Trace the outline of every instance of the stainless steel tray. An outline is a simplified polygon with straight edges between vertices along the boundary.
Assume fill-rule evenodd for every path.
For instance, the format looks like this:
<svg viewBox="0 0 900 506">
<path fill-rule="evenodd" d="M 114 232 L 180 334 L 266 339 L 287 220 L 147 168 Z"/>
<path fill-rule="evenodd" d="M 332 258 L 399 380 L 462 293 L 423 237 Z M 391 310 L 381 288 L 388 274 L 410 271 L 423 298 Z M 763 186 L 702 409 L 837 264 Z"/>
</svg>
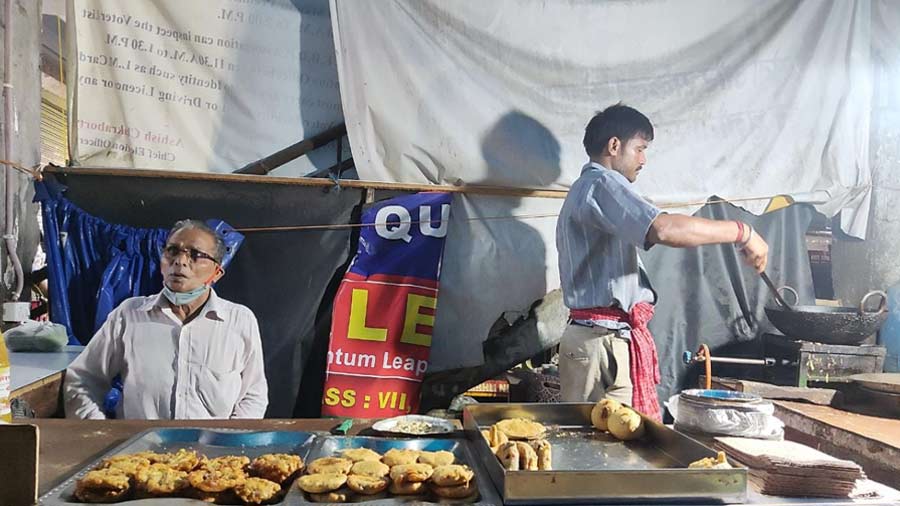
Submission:
<svg viewBox="0 0 900 506">
<path fill-rule="evenodd" d="M 38 500 L 41 506 L 69 506 L 82 505 L 73 496 L 76 481 L 105 458 L 118 454 L 146 451 L 167 452 L 181 448 L 194 449 L 210 457 L 239 454 L 246 455 L 251 458 L 267 453 L 291 453 L 300 455 L 305 463 L 322 456 L 330 456 L 344 448 L 365 447 L 383 453 L 392 448 L 407 448 L 432 451 L 445 450 L 453 452 L 459 461 L 468 465 L 475 470 L 480 496 L 477 505 L 501 505 L 502 501 L 493 486 L 482 463 L 477 459 L 469 441 L 464 439 L 430 439 L 426 438 L 394 439 L 367 437 L 345 437 L 324 435 L 305 432 L 279 431 L 258 432 L 223 429 L 151 429 L 140 433 L 86 465 Z M 143 506 L 197 506 L 210 504 L 195 499 L 185 498 L 160 498 L 125 501 L 116 504 Z M 293 484 L 289 491 L 277 505 L 290 506 L 313 504 L 300 489 Z M 393 497 L 356 503 L 373 506 L 391 506 L 435 503 Z"/>
<path fill-rule="evenodd" d="M 382 454 L 391 449 L 398 448 L 431 451 L 451 451 L 456 457 L 457 463 L 466 464 L 474 470 L 479 493 L 477 505 L 503 505 L 502 501 L 487 474 L 487 470 L 472 449 L 470 440 L 460 439 L 407 438 L 397 439 L 391 438 L 325 436 L 317 438 L 309 454 L 310 460 L 320 457 L 338 456 L 340 449 L 364 447 Z M 435 504 L 431 502 L 418 500 L 414 501 L 395 496 L 378 500 L 354 503 L 375 506 L 386 506 L 424 504 Z M 453 504 L 453 500 L 442 500 L 441 503 Z M 298 504 L 317 504 L 304 500 Z"/>
<path fill-rule="evenodd" d="M 689 463 L 702 458 L 716 456 L 715 451 L 661 424 L 645 418 L 647 434 L 642 440 L 623 442 L 593 429 L 590 420 L 591 403 L 561 403 L 557 404 L 483 404 L 466 406 L 464 412 L 464 428 L 506 504 L 619 503 L 701 502 L 724 503 L 746 502 L 747 497 L 747 472 L 745 468 L 705 470 L 686 468 Z M 516 417 L 535 420 L 549 427 L 547 438 L 552 447 L 552 471 L 506 471 L 491 452 L 480 431 L 503 419 Z"/>
<path fill-rule="evenodd" d="M 306 461 L 312 445 L 316 438 L 312 433 L 291 431 L 268 431 L 264 432 L 223 429 L 177 428 L 175 429 L 150 429 L 140 433 L 91 462 L 39 499 L 39 504 L 45 506 L 82 505 L 74 497 L 75 482 L 89 470 L 96 466 L 100 461 L 113 455 L 145 451 L 168 452 L 182 448 L 193 449 L 210 457 L 226 455 L 245 455 L 251 458 L 267 453 L 290 453 L 299 455 Z M 146 506 L 157 505 L 161 506 L 206 505 L 210 504 L 198 500 L 186 498 L 160 498 L 125 501 L 117 504 Z M 302 494 L 295 486 L 279 504 L 298 504 L 296 496 L 302 498 Z"/>
</svg>

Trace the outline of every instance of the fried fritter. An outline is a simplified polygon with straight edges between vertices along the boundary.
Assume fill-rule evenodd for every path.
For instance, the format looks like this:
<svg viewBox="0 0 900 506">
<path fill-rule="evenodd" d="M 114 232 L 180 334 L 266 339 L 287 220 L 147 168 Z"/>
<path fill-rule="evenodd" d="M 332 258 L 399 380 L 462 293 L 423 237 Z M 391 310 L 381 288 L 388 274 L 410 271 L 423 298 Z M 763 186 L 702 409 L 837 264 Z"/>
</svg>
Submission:
<svg viewBox="0 0 900 506">
<path fill-rule="evenodd" d="M 608 420 L 608 431 L 615 437 L 620 440 L 630 440 L 642 437 L 645 432 L 645 427 L 641 415 L 634 410 L 626 406 L 623 406 L 611 414 Z"/>
<path fill-rule="evenodd" d="M 415 463 L 417 464 L 402 464 L 391 467 L 390 474 L 391 479 L 395 482 L 423 482 L 429 479 L 433 472 L 433 468 L 427 464 Z"/>
<path fill-rule="evenodd" d="M 116 468 L 106 468 L 90 471 L 76 482 L 75 495 L 82 502 L 98 502 L 102 503 L 115 502 L 124 499 L 131 490 L 130 477 L 122 471 Z"/>
<path fill-rule="evenodd" d="M 342 457 L 350 459 L 354 462 L 367 461 L 380 461 L 382 457 L 379 453 L 367 448 L 351 448 L 341 450 Z"/>
<path fill-rule="evenodd" d="M 455 460 L 455 456 L 452 452 L 446 451 L 437 451 L 433 452 L 429 451 L 421 451 L 418 460 L 419 463 L 423 463 L 435 467 L 452 464 Z"/>
<path fill-rule="evenodd" d="M 495 425 L 497 429 L 503 432 L 510 439 L 538 439 L 544 436 L 546 428 L 540 423 L 522 418 L 515 418 L 511 419 L 506 419 L 498 421 Z"/>
<path fill-rule="evenodd" d="M 538 459 L 538 470 L 552 470 L 552 455 L 550 443 L 547 440 L 541 439 L 528 442 L 534 449 Z"/>
<path fill-rule="evenodd" d="M 235 494 L 246 504 L 257 505 L 268 504 L 277 501 L 280 497 L 282 490 L 280 484 L 266 479 L 252 477 L 254 478 L 248 478 L 241 484 L 234 487 Z"/>
<path fill-rule="evenodd" d="M 477 487 L 473 481 L 470 481 L 465 484 L 453 486 L 432 486 L 431 489 L 434 493 L 436 495 L 443 498 L 454 499 L 461 499 L 468 498 L 476 494 L 477 494 Z"/>
<path fill-rule="evenodd" d="M 329 492 L 319 493 L 309 493 L 310 498 L 313 502 L 332 503 L 341 503 L 353 501 L 353 495 L 352 491 L 346 488 L 341 488 L 341 489 Z"/>
<path fill-rule="evenodd" d="M 399 449 L 395 448 L 387 451 L 381 460 L 386 464 L 392 467 L 396 465 L 416 463 L 420 452 L 418 450 L 406 449 Z"/>
<path fill-rule="evenodd" d="M 193 488 L 188 488 L 185 493 L 185 496 L 205 502 L 219 504 L 239 504 L 240 501 L 234 492 L 234 489 L 230 489 L 219 492 L 207 492 Z"/>
<path fill-rule="evenodd" d="M 426 491 L 425 482 L 398 482 L 392 480 L 387 490 L 392 494 L 397 495 L 404 495 L 404 496 L 421 494 Z"/>
<path fill-rule="evenodd" d="M 431 478 L 432 483 L 438 486 L 445 487 L 463 485 L 474 479 L 474 471 L 466 465 L 445 465 L 435 468 Z"/>
<path fill-rule="evenodd" d="M 205 492 L 221 492 L 232 488 L 244 482 L 247 478 L 246 473 L 242 470 L 229 467 L 221 467 L 212 469 L 205 468 L 194 471 L 188 474 L 188 479 L 192 487 Z"/>
<path fill-rule="evenodd" d="M 140 469 L 135 476 L 135 483 L 137 491 L 151 497 L 159 497 L 175 495 L 188 488 L 190 483 L 186 472 L 173 469 L 165 464 L 160 463 L 156 463 Z"/>
<path fill-rule="evenodd" d="M 139 469 L 149 466 L 151 462 L 147 459 L 142 457 L 137 457 L 131 454 L 124 454 L 122 455 L 116 455 L 104 460 L 98 467 L 100 469 L 118 469 L 131 478 L 135 476 Z"/>
<path fill-rule="evenodd" d="M 165 459 L 159 462 L 164 463 L 173 468 L 182 471 L 189 472 L 197 468 L 201 461 L 201 456 L 195 451 L 182 448 L 173 454 L 161 454 L 161 457 Z"/>
<path fill-rule="evenodd" d="M 387 489 L 390 483 L 389 479 L 385 477 L 377 477 L 362 475 L 356 475 L 350 474 L 347 479 L 347 486 L 353 491 L 363 495 L 370 496 L 380 493 Z"/>
<path fill-rule="evenodd" d="M 390 471 L 390 467 L 382 462 L 376 461 L 359 461 L 353 465 L 350 471 L 350 475 L 361 475 L 379 478 L 387 476 Z"/>
<path fill-rule="evenodd" d="M 145 451 L 132 454 L 135 457 L 144 458 L 148 460 L 151 464 L 158 463 L 165 463 L 173 455 L 170 453 L 159 453 L 151 451 Z"/>
<path fill-rule="evenodd" d="M 249 468 L 250 474 L 279 484 L 283 483 L 294 476 L 303 469 L 304 465 L 300 456 L 287 454 L 265 454 L 254 459 L 250 464 Z"/>
<path fill-rule="evenodd" d="M 246 471 L 247 466 L 250 464 L 250 458 L 244 455 L 226 455 L 206 460 L 202 463 L 201 467 L 208 469 L 214 469 L 229 468 L 237 470 Z"/>
<path fill-rule="evenodd" d="M 716 458 L 708 457 L 700 459 L 689 464 L 688 468 L 693 469 L 730 469 L 733 467 L 728 463 L 726 453 L 718 450 Z"/>
<path fill-rule="evenodd" d="M 501 464 L 506 470 L 513 471 L 518 471 L 520 468 L 519 464 L 520 460 L 520 457 L 517 446 L 515 442 L 506 442 L 497 449 L 496 454 Z"/>
<path fill-rule="evenodd" d="M 324 457 L 313 460 L 308 466 L 308 472 L 311 474 L 331 473 L 348 474 L 353 464 L 353 461 L 347 458 L 333 457 Z"/>
<path fill-rule="evenodd" d="M 315 473 L 302 476 L 297 480 L 298 487 L 306 492 L 319 494 L 333 491 L 342 487 L 347 482 L 347 475 L 340 473 Z"/>
<path fill-rule="evenodd" d="M 528 470 L 526 471 L 538 470 L 538 457 L 533 447 L 527 443 L 522 441 L 517 441 L 516 445 L 519 455 L 520 460 L 519 467 L 520 470 Z"/>
<path fill-rule="evenodd" d="M 495 425 L 492 425 L 488 431 L 486 438 L 488 441 L 488 445 L 493 448 L 497 448 L 508 441 L 507 435 Z"/>
</svg>

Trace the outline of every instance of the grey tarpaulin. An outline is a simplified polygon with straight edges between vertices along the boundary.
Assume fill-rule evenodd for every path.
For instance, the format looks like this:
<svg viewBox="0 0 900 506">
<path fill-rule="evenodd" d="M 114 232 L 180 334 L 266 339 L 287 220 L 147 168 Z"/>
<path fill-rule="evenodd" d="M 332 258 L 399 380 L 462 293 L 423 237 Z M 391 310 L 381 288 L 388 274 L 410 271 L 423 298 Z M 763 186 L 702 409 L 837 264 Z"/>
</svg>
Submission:
<svg viewBox="0 0 900 506">
<path fill-rule="evenodd" d="M 224 298 L 248 306 L 258 318 L 262 337 L 270 399 L 268 417 L 289 417 L 295 412 L 295 404 L 318 406 L 321 401 L 321 388 L 301 388 L 301 378 L 316 339 L 324 339 L 327 347 L 327 324 L 320 328 L 324 335 L 313 331 L 320 304 L 330 305 L 330 295 L 324 295 L 334 275 L 347 260 L 351 233 L 347 229 L 276 232 L 245 232 L 246 240 L 216 289 Z M 60 178 L 68 187 L 67 197 L 87 212 L 110 222 L 142 227 L 166 227 L 183 218 L 221 218 L 236 228 L 251 227 L 349 223 L 363 193 L 357 189 L 317 188 L 289 185 L 81 175 L 71 174 Z"/>
<path fill-rule="evenodd" d="M 762 357 L 761 333 L 773 330 L 764 313 L 764 304 L 771 300 L 769 292 L 756 273 L 744 264 L 736 249 L 731 244 L 698 248 L 680 249 L 655 246 L 641 255 L 658 298 L 655 315 L 649 326 L 658 348 L 661 373 L 660 398 L 664 400 L 684 386 L 695 386 L 700 369 L 689 370 L 681 361 L 682 351 L 696 351 L 701 342 L 709 345 L 712 355 L 724 353 L 734 356 Z M 730 204 L 709 204 L 697 211 L 696 216 L 718 219 L 738 219 L 752 225 L 767 241 L 770 248 L 767 272 L 777 287 L 787 284 L 798 290 L 802 303 L 813 304 L 814 300 L 811 272 L 805 240 L 805 233 L 815 212 L 810 206 L 796 205 L 758 217 Z M 714 365 L 713 374 L 726 373 L 729 369 Z"/>
<path fill-rule="evenodd" d="M 650 324 L 659 352 L 661 375 L 660 398 L 664 399 L 686 386 L 695 384 L 699 372 L 682 364 L 681 355 L 684 350 L 695 351 L 701 342 L 709 345 L 713 354 L 724 353 L 734 356 L 762 357 L 761 334 L 772 329 L 765 316 L 764 307 L 770 294 L 754 271 L 745 265 L 732 245 L 683 249 L 656 246 L 642 255 L 651 283 L 659 295 L 655 316 Z M 527 315 L 507 327 L 500 317 L 483 344 L 485 363 L 479 366 L 447 370 L 428 375 L 423 386 L 423 407 L 442 407 L 455 395 L 525 360 L 558 342 L 568 316 L 556 289 L 536 303 Z M 732 205 L 719 203 L 705 205 L 694 215 L 714 219 L 739 219 L 750 224 L 766 238 L 770 246 L 768 274 L 777 283 L 790 285 L 799 291 L 803 303 L 813 303 L 813 292 L 810 268 L 804 236 L 814 212 L 810 206 L 797 205 L 760 216 L 754 215 Z M 717 366 L 713 372 L 728 372 L 727 368 Z"/>
</svg>

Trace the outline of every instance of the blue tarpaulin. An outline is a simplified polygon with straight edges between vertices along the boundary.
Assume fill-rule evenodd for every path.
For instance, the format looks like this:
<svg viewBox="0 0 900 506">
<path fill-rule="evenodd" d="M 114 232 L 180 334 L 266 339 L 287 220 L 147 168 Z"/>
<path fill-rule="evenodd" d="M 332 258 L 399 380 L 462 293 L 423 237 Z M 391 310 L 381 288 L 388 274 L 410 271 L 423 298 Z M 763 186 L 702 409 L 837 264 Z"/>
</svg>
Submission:
<svg viewBox="0 0 900 506">
<path fill-rule="evenodd" d="M 35 184 L 35 202 L 41 203 L 44 241 L 47 258 L 51 321 L 64 325 L 68 330 L 70 344 L 86 344 L 105 320 L 109 312 L 128 297 L 153 294 L 161 290 L 162 282 L 159 266 L 159 251 L 165 243 L 168 230 L 163 228 L 145 229 L 108 223 L 87 213 L 63 197 L 65 187 L 48 176 Z"/>
<path fill-rule="evenodd" d="M 155 294 L 161 290 L 162 282 L 159 265 L 159 253 L 167 238 L 168 228 L 141 228 L 109 223 L 85 212 L 64 197 L 65 186 L 47 176 L 43 181 L 35 183 L 36 191 L 34 200 L 41 203 L 50 295 L 50 317 L 53 322 L 65 325 L 68 330 L 70 344 L 86 344 L 105 321 L 108 314 L 124 300 L 130 297 Z M 207 220 L 207 224 L 224 240 L 226 247 L 223 268 L 230 262 L 243 240 L 243 236 L 221 220 Z"/>
</svg>

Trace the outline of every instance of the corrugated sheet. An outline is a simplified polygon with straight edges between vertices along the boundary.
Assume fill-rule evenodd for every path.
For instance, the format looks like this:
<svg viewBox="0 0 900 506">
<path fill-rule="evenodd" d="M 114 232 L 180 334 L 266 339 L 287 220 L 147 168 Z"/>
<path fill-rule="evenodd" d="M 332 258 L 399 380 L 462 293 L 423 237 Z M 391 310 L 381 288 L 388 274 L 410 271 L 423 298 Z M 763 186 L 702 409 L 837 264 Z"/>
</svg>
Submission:
<svg viewBox="0 0 900 506">
<path fill-rule="evenodd" d="M 40 128 L 41 126 L 41 162 L 64 166 L 68 163 L 68 144 L 66 110 L 65 100 L 46 90 L 42 90 Z"/>
</svg>

